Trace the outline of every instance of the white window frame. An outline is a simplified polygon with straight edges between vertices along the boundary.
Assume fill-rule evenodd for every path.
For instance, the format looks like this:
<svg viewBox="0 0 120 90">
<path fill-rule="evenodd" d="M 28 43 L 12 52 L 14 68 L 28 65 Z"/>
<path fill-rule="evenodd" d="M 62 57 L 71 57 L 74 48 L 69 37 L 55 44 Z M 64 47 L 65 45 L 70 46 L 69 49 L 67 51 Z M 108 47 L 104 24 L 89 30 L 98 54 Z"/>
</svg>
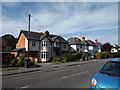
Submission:
<svg viewBox="0 0 120 90">
<path fill-rule="evenodd" d="M 48 58 L 48 52 L 41 52 L 42 54 L 41 53 L 41 58 L 45 59 Z"/>
<path fill-rule="evenodd" d="M 47 47 L 47 41 L 46 40 L 42 40 L 42 47 Z"/>
<path fill-rule="evenodd" d="M 32 47 L 35 47 L 35 41 L 32 41 Z"/>
</svg>

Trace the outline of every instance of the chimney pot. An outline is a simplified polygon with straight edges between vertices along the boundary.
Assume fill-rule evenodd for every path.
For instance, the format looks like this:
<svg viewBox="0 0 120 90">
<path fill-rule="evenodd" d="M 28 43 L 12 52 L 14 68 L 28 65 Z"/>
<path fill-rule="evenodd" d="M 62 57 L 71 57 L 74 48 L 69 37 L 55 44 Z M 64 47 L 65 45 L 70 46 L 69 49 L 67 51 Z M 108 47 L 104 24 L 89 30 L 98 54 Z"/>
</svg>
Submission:
<svg viewBox="0 0 120 90">
<path fill-rule="evenodd" d="M 95 43 L 98 43 L 98 40 L 96 38 Z"/>
<path fill-rule="evenodd" d="M 44 31 L 44 34 L 49 35 L 49 33 L 47 29 L 45 33 Z"/>
<path fill-rule="evenodd" d="M 82 37 L 82 41 L 86 40 L 85 39 L 85 37 Z"/>
</svg>

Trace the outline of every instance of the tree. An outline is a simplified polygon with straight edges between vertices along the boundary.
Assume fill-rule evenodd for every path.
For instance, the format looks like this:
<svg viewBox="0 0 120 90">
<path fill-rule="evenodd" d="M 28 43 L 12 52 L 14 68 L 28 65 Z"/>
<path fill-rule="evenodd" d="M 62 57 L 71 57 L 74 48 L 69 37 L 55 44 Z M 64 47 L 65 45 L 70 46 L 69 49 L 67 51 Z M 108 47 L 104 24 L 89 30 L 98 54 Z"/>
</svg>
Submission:
<svg viewBox="0 0 120 90">
<path fill-rule="evenodd" d="M 3 36 L 2 37 L 2 41 L 3 39 L 6 43 L 7 47 L 7 51 L 10 51 L 16 47 L 17 40 L 13 35 L 7 34 Z"/>
<path fill-rule="evenodd" d="M 104 44 L 103 45 L 103 51 L 105 51 L 109 53 L 111 53 L 111 47 L 112 47 L 110 43 L 106 43 Z"/>
</svg>

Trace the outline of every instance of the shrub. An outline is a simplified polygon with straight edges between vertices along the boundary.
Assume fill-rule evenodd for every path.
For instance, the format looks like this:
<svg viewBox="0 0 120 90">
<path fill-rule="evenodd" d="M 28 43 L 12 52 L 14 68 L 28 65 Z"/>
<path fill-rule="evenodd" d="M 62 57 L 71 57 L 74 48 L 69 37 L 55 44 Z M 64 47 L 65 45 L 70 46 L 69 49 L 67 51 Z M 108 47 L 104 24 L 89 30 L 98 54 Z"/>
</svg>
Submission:
<svg viewBox="0 0 120 90">
<path fill-rule="evenodd" d="M 62 56 L 63 62 L 69 62 L 71 59 L 71 54 L 63 54 Z"/>
<path fill-rule="evenodd" d="M 71 61 L 75 61 L 76 60 L 81 59 L 82 54 L 80 53 L 73 53 L 71 57 Z"/>
<path fill-rule="evenodd" d="M 96 54 L 96 58 L 99 59 L 103 58 L 102 57 L 102 53 L 101 52 L 97 52 Z"/>
<path fill-rule="evenodd" d="M 85 54 L 81 56 L 81 58 L 84 62 L 85 60 L 85 58 L 86 56 L 88 61 L 88 55 Z"/>
<path fill-rule="evenodd" d="M 119 57 L 119 54 L 117 53 L 110 53 L 109 56 L 110 58 L 114 58 Z"/>
<path fill-rule="evenodd" d="M 109 53 L 107 52 L 97 52 L 96 54 L 96 58 L 99 59 L 109 58 Z"/>
<path fill-rule="evenodd" d="M 109 58 L 109 53 L 107 52 L 102 52 L 102 59 L 107 58 Z"/>
<path fill-rule="evenodd" d="M 25 58 L 25 54 L 21 55 L 20 54 L 18 58 L 17 59 L 17 64 L 15 65 L 20 66 L 24 66 Z"/>
<path fill-rule="evenodd" d="M 2 60 L 2 65 L 6 66 L 10 66 L 13 59 L 14 58 L 10 55 L 6 55 Z"/>
<path fill-rule="evenodd" d="M 61 59 L 57 56 L 53 56 L 52 58 L 52 62 L 59 62 L 60 60 Z"/>
</svg>

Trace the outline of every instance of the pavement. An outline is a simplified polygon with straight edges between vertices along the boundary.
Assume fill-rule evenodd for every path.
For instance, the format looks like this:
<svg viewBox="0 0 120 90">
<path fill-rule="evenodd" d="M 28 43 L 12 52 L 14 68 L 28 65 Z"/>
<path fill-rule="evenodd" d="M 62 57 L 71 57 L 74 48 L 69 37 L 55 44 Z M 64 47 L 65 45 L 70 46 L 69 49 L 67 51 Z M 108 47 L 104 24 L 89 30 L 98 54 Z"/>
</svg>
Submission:
<svg viewBox="0 0 120 90">
<path fill-rule="evenodd" d="M 25 73 L 39 71 L 50 70 L 56 68 L 62 68 L 70 66 L 79 65 L 89 63 L 100 61 L 98 60 L 92 59 L 94 60 L 80 62 L 76 62 L 66 63 L 54 65 L 50 65 L 50 63 L 39 63 L 39 67 L 31 68 L 23 68 L 16 70 L 2 70 L 2 74 L 0 75 L 4 76 L 7 76 L 16 74 Z M 106 60 L 111 60 L 109 59 L 103 59 Z"/>
</svg>

